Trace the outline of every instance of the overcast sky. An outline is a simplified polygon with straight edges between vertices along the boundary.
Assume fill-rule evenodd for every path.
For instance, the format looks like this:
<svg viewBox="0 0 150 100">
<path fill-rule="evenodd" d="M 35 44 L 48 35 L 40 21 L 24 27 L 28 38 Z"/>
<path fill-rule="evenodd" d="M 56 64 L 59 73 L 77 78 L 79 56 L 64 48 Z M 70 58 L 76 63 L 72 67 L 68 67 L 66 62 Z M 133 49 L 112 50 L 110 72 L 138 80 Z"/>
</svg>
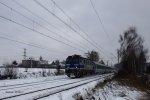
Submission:
<svg viewBox="0 0 150 100">
<path fill-rule="evenodd" d="M 11 62 L 13 60 L 17 60 L 19 63 L 23 58 L 23 48 L 27 48 L 27 57 L 33 57 L 37 59 L 41 56 L 45 59 L 51 61 L 58 59 L 61 60 L 65 59 L 69 55 L 77 54 L 84 55 L 85 52 L 89 51 L 94 50 L 98 51 L 101 57 L 104 61 L 113 59 L 113 63 L 117 62 L 116 61 L 112 54 L 116 55 L 116 49 L 120 47 L 118 42 L 119 34 L 121 34 L 131 26 L 135 26 L 139 34 L 143 37 L 145 41 L 144 45 L 150 50 L 150 35 L 149 31 L 150 27 L 150 0 L 92 0 L 93 3 L 101 19 L 105 29 L 107 33 L 105 32 L 94 11 L 91 5 L 90 0 L 54 0 L 73 20 L 75 22 L 81 27 L 84 33 L 67 17 L 53 4 L 51 0 L 36 0 L 39 2 L 45 7 L 52 12 L 62 20 L 78 32 L 82 37 L 80 36 L 69 28 L 63 23 L 48 12 L 32 0 L 4 0 L 0 0 L 0 15 L 25 26 L 38 31 L 38 32 L 33 31 L 16 24 L 3 18 L 0 18 L 0 36 L 15 40 L 22 41 L 26 42 L 30 44 L 36 44 L 41 47 L 46 49 L 46 50 L 38 48 L 23 44 L 21 44 L 0 38 L 0 65 L 7 62 Z M 28 9 L 32 12 L 40 17 L 35 16 L 28 11 L 24 9 L 13 1 L 16 1 Z M 51 37 L 55 38 L 56 40 L 43 36 L 37 32 L 42 33 Z M 91 41 L 94 45 L 96 41 L 96 47 L 87 42 L 86 40 Z M 16 11 L 26 16 L 24 17 L 14 11 Z M 64 44 L 68 44 L 74 47 L 70 47 Z M 1 4 L 2 3 L 6 4 L 8 7 Z M 27 19 L 26 17 L 30 18 L 31 20 Z M 51 31 L 56 33 L 49 32 Z M 57 42 L 59 41 L 64 43 Z M 7 7 L 13 8 L 11 9 Z"/>
</svg>

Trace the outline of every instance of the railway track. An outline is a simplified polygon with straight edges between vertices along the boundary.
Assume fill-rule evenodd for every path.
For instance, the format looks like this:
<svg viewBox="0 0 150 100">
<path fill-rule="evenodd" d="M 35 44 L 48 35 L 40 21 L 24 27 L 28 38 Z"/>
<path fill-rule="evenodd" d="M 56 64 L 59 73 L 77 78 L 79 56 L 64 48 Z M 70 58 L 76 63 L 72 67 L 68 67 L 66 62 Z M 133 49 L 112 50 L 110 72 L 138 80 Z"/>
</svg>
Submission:
<svg viewBox="0 0 150 100">
<path fill-rule="evenodd" d="M 32 99 L 34 100 L 39 100 L 52 95 L 62 92 L 69 90 L 74 88 L 79 87 L 86 84 L 90 83 L 94 81 L 96 81 L 102 78 L 105 78 L 103 77 L 99 78 L 86 82 L 81 83 L 83 84 L 76 85 L 65 89 L 59 90 L 55 92 L 53 92 L 43 96 L 35 98 Z"/>
<path fill-rule="evenodd" d="M 68 80 L 68 78 L 62 78 L 62 79 L 48 80 L 46 81 L 34 82 L 21 84 L 17 85 L 19 84 L 13 85 L 12 85 L 5 87 L 0 87 L 0 91 L 9 90 L 10 89 L 14 89 L 18 88 L 31 86 L 38 85 L 42 84 L 51 83 L 57 82 L 63 80 L 61 81 Z"/>
<path fill-rule="evenodd" d="M 28 92 L 29 91 L 22 93 L 16 93 L 18 94 L 12 93 L 12 95 L 7 96 L 3 97 L 0 97 L 0 100 L 4 100 L 8 99 L 11 100 L 15 100 L 21 98 L 28 97 L 29 100 L 30 98 L 31 100 L 31 98 L 35 100 L 47 97 L 54 94 L 61 92 L 77 87 L 91 82 L 94 81 L 98 80 L 105 77 L 107 77 L 111 74 L 105 74 L 107 75 L 95 76 L 94 78 L 94 76 L 86 78 L 80 79 L 71 79 L 67 81 L 67 80 L 64 80 L 60 81 L 62 80 L 60 80 L 56 82 L 61 82 L 60 84 L 52 86 L 44 87 L 40 89 L 38 89 L 32 90 Z M 46 83 L 43 83 L 43 87 L 44 85 Z M 26 100 L 27 98 L 25 99 L 23 100 Z M 65 81 L 67 82 L 62 82 Z M 50 86 L 50 83 L 49 84 Z"/>
<path fill-rule="evenodd" d="M 19 86 L 23 85 L 35 83 L 38 83 L 47 81 L 51 81 L 63 79 L 69 78 L 67 77 L 63 78 L 53 79 L 48 79 L 40 81 L 29 82 L 25 83 L 18 84 L 8 85 L 4 85 L 0 86 L 0 88 L 5 87 L 17 86 L 21 85 Z"/>
</svg>

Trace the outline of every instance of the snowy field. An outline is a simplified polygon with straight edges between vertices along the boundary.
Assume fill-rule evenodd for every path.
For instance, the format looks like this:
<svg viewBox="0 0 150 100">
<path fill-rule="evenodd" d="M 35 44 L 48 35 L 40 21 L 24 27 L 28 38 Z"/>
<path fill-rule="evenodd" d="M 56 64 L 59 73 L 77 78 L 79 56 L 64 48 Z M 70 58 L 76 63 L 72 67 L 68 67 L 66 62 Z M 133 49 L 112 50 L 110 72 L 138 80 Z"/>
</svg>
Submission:
<svg viewBox="0 0 150 100">
<path fill-rule="evenodd" d="M 67 79 L 69 78 L 65 75 L 61 75 L 59 76 L 54 76 L 44 77 L 34 78 L 20 79 L 4 80 L 0 80 L 0 88 L 3 87 L 11 86 L 21 84 L 28 84 L 41 82 L 46 81 L 51 81 L 63 79 Z"/>
<path fill-rule="evenodd" d="M 58 94 L 62 95 L 63 99 L 64 100 L 70 100 L 70 96 L 73 100 L 75 98 L 71 96 L 73 95 L 78 92 L 83 91 L 83 89 L 86 89 L 89 85 L 91 88 L 94 87 L 97 82 L 97 80 L 102 81 L 106 78 L 112 76 L 112 74 L 106 74 L 102 75 L 97 75 L 80 78 L 71 79 L 64 75 L 60 76 L 46 77 L 37 78 L 28 80 L 29 79 L 25 79 L 7 80 L 2 80 L 0 83 L 0 99 L 16 100 L 20 100 L 21 97 L 21 100 L 31 100 L 39 98 L 40 99 L 45 100 L 60 100 L 60 96 L 58 96 Z M 53 95 L 54 94 L 56 95 Z"/>
<path fill-rule="evenodd" d="M 105 80 L 110 79 L 113 77 L 113 74 L 104 74 L 102 75 L 98 75 L 72 79 L 67 77 L 66 75 L 56 76 L 34 78 L 23 79 L 5 80 L 1 80 L 0 83 L 0 99 L 5 98 L 7 99 L 5 100 L 33 100 L 38 98 L 40 100 L 147 100 L 144 98 L 146 95 L 146 93 L 138 90 L 137 89 L 126 86 L 123 86 L 116 81 L 111 81 L 105 84 L 104 85 L 103 83 Z M 102 83 L 101 85 L 97 87 L 96 87 L 98 83 Z"/>
<path fill-rule="evenodd" d="M 44 77 L 49 76 L 55 76 L 57 71 L 55 70 L 57 69 L 48 69 L 42 68 L 44 69 L 40 68 L 15 68 L 13 69 L 17 71 L 17 78 L 21 79 L 24 78 L 36 78 L 46 76 Z M 4 75 L 5 68 L 0 68 L 0 75 Z M 64 73 L 64 69 L 61 69 L 61 72 Z M 44 71 L 44 75 L 43 73 Z"/>
</svg>

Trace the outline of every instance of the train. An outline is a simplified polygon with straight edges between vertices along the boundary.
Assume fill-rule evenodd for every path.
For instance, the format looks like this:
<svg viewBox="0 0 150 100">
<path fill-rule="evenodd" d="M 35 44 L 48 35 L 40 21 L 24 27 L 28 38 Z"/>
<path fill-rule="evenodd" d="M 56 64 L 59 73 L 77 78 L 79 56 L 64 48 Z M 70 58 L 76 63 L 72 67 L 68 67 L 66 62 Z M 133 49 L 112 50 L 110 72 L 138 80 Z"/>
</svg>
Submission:
<svg viewBox="0 0 150 100">
<path fill-rule="evenodd" d="M 71 55 L 73 56 L 68 56 L 66 59 L 65 68 L 65 72 L 68 77 L 72 77 L 73 76 L 77 78 L 88 75 L 97 74 L 109 73 L 113 72 L 113 68 L 110 67 L 106 65 L 98 63 L 99 62 L 94 62 L 87 58 L 85 58 L 79 55 Z"/>
</svg>

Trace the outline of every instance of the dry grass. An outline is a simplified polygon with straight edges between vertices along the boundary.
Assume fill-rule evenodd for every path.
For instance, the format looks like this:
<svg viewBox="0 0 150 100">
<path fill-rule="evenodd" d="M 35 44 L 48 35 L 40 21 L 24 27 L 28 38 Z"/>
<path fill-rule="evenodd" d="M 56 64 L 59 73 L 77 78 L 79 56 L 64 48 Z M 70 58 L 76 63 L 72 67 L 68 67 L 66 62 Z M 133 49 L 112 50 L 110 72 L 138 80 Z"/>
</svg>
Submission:
<svg viewBox="0 0 150 100">
<path fill-rule="evenodd" d="M 139 90 L 147 92 L 149 90 L 150 90 L 146 84 L 144 83 L 142 79 L 135 77 L 137 76 L 132 75 L 129 75 L 125 78 L 121 78 L 117 76 L 113 79 L 117 81 L 121 84 L 124 85 L 131 87 L 137 88 Z"/>
<path fill-rule="evenodd" d="M 134 88 L 140 91 L 142 91 L 146 93 L 145 97 L 143 97 L 140 99 L 138 100 L 150 100 L 150 88 L 145 84 L 141 78 L 134 75 L 126 75 L 126 77 L 123 77 L 123 78 L 119 76 L 115 76 L 113 80 L 117 81 L 122 85 Z"/>
</svg>

